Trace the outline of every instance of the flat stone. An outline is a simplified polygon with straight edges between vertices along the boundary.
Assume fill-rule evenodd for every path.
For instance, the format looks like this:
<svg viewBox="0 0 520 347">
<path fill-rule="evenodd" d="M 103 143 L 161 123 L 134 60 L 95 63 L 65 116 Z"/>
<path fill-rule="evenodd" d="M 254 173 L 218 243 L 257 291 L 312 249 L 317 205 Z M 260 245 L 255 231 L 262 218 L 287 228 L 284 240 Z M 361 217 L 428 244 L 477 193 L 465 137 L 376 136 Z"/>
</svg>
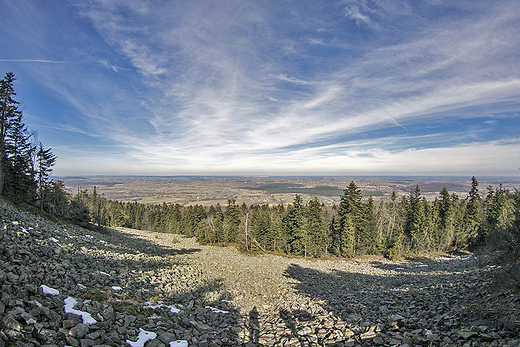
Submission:
<svg viewBox="0 0 520 347">
<path fill-rule="evenodd" d="M 360 337 L 362 340 L 371 339 L 375 338 L 376 337 L 376 333 L 372 331 L 368 331 L 368 332 L 361 334 Z"/>
<path fill-rule="evenodd" d="M 169 343 L 177 340 L 177 338 L 175 334 L 168 332 L 161 332 L 163 333 L 159 333 L 157 339 L 159 340 L 165 344 L 169 344 Z"/>
<path fill-rule="evenodd" d="M 80 342 L 80 347 L 89 347 L 97 345 L 95 344 L 97 343 L 93 340 L 89 339 L 81 339 Z"/>
<path fill-rule="evenodd" d="M 460 331 L 459 334 L 459 336 L 466 340 L 478 335 L 478 333 L 473 331 Z"/>
<path fill-rule="evenodd" d="M 8 315 L 4 317 L 1 322 L 3 327 L 6 329 L 17 331 L 21 331 L 21 327 L 20 323 L 16 320 L 14 318 L 12 315 Z"/>
<path fill-rule="evenodd" d="M 381 336 L 377 336 L 373 339 L 373 343 L 376 345 L 383 345 L 384 343 L 384 341 L 382 337 Z"/>
<path fill-rule="evenodd" d="M 480 336 L 483 341 L 486 342 L 490 342 L 495 340 L 493 336 L 489 334 L 485 333 L 482 333 Z"/>
<path fill-rule="evenodd" d="M 82 339 L 89 331 L 89 326 L 85 324 L 81 323 L 80 323 L 73 327 L 69 330 L 69 334 L 73 337 L 78 339 Z"/>
</svg>

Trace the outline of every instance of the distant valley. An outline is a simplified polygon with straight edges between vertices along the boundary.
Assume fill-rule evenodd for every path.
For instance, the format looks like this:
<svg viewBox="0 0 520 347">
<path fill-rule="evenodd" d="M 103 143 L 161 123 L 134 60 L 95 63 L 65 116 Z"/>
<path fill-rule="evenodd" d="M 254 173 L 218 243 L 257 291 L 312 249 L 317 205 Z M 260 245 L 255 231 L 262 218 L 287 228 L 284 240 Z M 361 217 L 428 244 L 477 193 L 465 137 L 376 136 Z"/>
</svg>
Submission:
<svg viewBox="0 0 520 347">
<path fill-rule="evenodd" d="M 64 181 L 69 192 L 74 193 L 86 189 L 92 191 L 95 185 L 98 193 L 109 199 L 127 202 L 132 201 L 143 203 L 178 203 L 182 205 L 214 205 L 218 203 L 226 206 L 228 199 L 235 199 L 240 204 L 286 204 L 293 201 L 295 195 L 300 194 L 305 201 L 317 197 L 325 204 L 338 204 L 344 188 L 353 180 L 366 197 L 372 196 L 376 201 L 382 199 L 389 200 L 393 190 L 400 197 L 407 194 L 418 184 L 421 190 L 421 194 L 429 200 L 435 199 L 444 187 L 462 198 L 466 197 L 470 189 L 471 177 L 370 177 L 366 176 L 358 177 L 353 176 L 329 177 L 258 177 L 188 176 L 86 176 L 84 177 L 65 177 L 57 178 Z M 520 186 L 520 177 L 478 177 L 480 194 L 485 195 L 489 185 L 496 187 L 501 184 L 506 188 L 514 190 Z"/>
</svg>

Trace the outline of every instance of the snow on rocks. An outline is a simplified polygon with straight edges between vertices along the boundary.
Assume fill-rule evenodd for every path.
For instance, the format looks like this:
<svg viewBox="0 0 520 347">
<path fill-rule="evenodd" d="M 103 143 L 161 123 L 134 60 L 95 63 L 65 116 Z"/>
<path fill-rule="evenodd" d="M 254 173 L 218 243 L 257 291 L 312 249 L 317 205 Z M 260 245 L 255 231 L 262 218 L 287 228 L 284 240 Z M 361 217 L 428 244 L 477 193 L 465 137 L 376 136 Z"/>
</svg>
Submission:
<svg viewBox="0 0 520 347">
<path fill-rule="evenodd" d="M 144 346 L 147 341 L 155 339 L 157 336 L 157 334 L 153 332 L 146 331 L 142 329 L 141 328 L 137 340 L 138 341 L 134 342 L 127 340 L 126 341 L 130 346 L 135 347 L 144 347 Z"/>
<path fill-rule="evenodd" d="M 55 295 L 59 295 L 59 291 L 53 288 L 51 288 L 47 286 L 42 284 L 40 287 L 42 290 L 44 294 Z"/>
<path fill-rule="evenodd" d="M 78 304 L 77 300 L 71 297 L 67 297 L 64 301 L 65 305 L 64 304 L 64 309 L 65 313 L 69 313 L 77 315 L 81 317 L 82 317 L 83 323 L 88 325 L 97 323 L 97 321 L 93 318 L 92 317 L 90 313 L 74 309 L 74 307 Z"/>
<path fill-rule="evenodd" d="M 215 313 L 221 313 L 226 314 L 230 312 L 228 311 L 226 311 L 211 307 L 212 306 L 206 306 L 205 308 L 210 310 Z"/>
<path fill-rule="evenodd" d="M 113 229 L 103 234 L 74 227 L 63 227 L 38 217 L 18 211 L 0 200 L 0 346 L 135 346 L 175 347 L 196 346 L 330 346 L 381 345 L 490 346 L 519 345 L 517 330 L 479 317 L 475 322 L 471 315 L 476 303 L 467 299 L 491 300 L 486 285 L 487 274 L 495 274 L 496 268 L 475 266 L 476 260 L 468 257 L 394 263 L 383 260 L 311 260 L 270 255 L 246 256 L 230 247 L 199 246 L 193 239 L 167 234 L 155 234 L 143 231 Z M 502 299 L 508 299 L 513 294 L 503 294 Z M 51 296 L 51 289 L 59 292 Z M 60 240 L 59 245 L 50 239 Z"/>
<path fill-rule="evenodd" d="M 145 302 L 143 305 L 143 308 L 149 308 L 153 309 L 162 308 L 168 308 L 171 313 L 178 313 L 181 311 L 182 307 L 181 305 L 166 305 L 162 302 L 164 301 L 158 301 L 157 304 L 154 305 L 149 302 Z"/>
</svg>

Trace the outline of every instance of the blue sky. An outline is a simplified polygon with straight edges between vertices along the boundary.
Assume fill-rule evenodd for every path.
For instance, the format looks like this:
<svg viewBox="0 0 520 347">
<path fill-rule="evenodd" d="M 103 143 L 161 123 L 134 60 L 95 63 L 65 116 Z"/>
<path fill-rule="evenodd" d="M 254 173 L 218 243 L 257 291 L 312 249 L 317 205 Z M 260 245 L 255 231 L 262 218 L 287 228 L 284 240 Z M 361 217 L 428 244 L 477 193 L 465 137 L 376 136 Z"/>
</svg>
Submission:
<svg viewBox="0 0 520 347">
<path fill-rule="evenodd" d="M 26 124 L 38 133 L 38 139 L 58 156 L 55 175 L 119 174 L 160 175 L 282 174 L 353 175 L 520 175 L 520 1 L 448 1 L 438 0 L 404 1 L 383 0 L 293 1 L 204 0 L 174 1 L 150 0 L 100 0 L 82 1 L 0 0 L 0 73 L 14 71 L 18 101 L 23 101 Z"/>
</svg>

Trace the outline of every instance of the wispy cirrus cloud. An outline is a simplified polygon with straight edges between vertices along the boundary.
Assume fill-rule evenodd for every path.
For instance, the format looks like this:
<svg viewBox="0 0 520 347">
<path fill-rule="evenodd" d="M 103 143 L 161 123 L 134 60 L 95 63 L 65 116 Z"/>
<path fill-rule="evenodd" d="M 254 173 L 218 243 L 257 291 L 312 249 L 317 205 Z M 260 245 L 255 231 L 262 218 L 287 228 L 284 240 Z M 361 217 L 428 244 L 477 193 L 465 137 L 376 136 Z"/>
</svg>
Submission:
<svg viewBox="0 0 520 347">
<path fill-rule="evenodd" d="M 55 130 L 70 131 L 75 128 L 78 134 L 95 134 L 104 144 L 118 146 L 127 157 L 161 171 L 196 172 L 229 172 L 297 170 L 311 166 L 323 172 L 342 171 L 367 166 L 366 172 L 393 167 L 387 158 L 415 165 L 411 159 L 419 152 L 432 158 L 439 152 L 454 157 L 470 147 L 511 149 L 518 145 L 509 131 L 497 142 L 497 129 L 509 122 L 503 119 L 488 120 L 494 114 L 515 114 L 520 104 L 520 72 L 516 64 L 520 52 L 519 5 L 513 1 L 494 3 L 483 1 L 453 4 L 441 2 L 417 4 L 378 0 L 348 0 L 335 3 L 298 2 L 261 4 L 247 1 L 205 1 L 158 3 L 143 1 L 96 0 L 91 2 L 73 2 L 71 7 L 83 22 L 83 42 L 95 43 L 68 50 L 72 55 L 57 47 L 55 56 L 36 55 L 42 59 L 20 59 L 33 78 L 75 111 L 78 116 L 63 116 Z M 31 68 L 30 63 L 62 61 L 71 64 L 41 64 L 44 68 Z M 136 168 L 129 161 L 113 159 L 121 167 Z M 429 130 L 432 125 L 445 131 L 442 136 Z M 7 64 L 15 62 L 0 56 L 0 61 Z M 458 131 L 450 132 L 446 124 L 457 127 Z M 418 171 L 434 169 L 426 165 Z"/>
<path fill-rule="evenodd" d="M 67 64 L 71 62 L 61 61 L 57 61 L 38 59 L 0 59 L 0 62 L 13 62 L 32 63 L 41 63 L 60 64 Z"/>
</svg>

